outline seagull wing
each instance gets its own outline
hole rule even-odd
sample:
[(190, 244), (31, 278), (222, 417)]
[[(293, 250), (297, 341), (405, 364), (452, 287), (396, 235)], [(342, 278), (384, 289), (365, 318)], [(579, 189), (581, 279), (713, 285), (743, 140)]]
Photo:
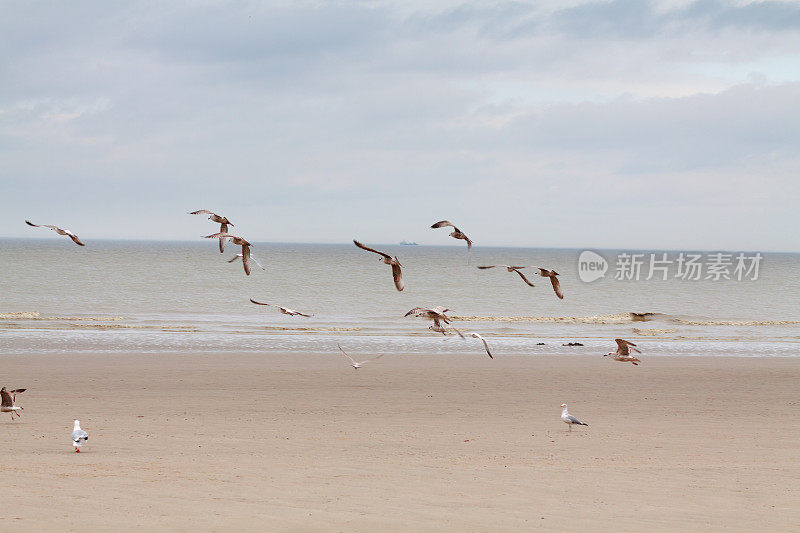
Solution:
[(69, 231), (66, 231), (66, 233), (70, 238), (75, 243), (80, 246), (85, 246), (85, 244), (81, 242), (77, 235), (76, 235)]
[(615, 341), (618, 346), (617, 354), (620, 355), (629, 355), (629, 347), (628, 349), (629, 344), (628, 341), (623, 340), (618, 338), (619, 339), (615, 339)]
[(250, 258), (250, 247), (247, 245), (242, 245), (242, 257), (244, 268), (245, 273), (249, 276), (251, 271)]
[(573, 415), (567, 414), (566, 417), (569, 422), (573, 424), (583, 425), (587, 425), (589, 424), (585, 424), (580, 421), (575, 417)]
[(441, 220), (443, 221), (436, 222), (435, 224), (431, 225), (431, 229), (435, 229), (443, 227), (450, 226), (457, 230), (458, 231), (456, 227), (450, 222), (446, 220)]
[(259, 302), (254, 300), (251, 297), (250, 301), (254, 304), (268, 306), (274, 307), (272, 304)]
[(404, 317), (407, 317), (412, 315), (417, 316), (422, 312), (429, 311), (428, 309), (421, 307), (416, 307), (414, 308), (413, 308), (404, 315)]
[(11, 395), (7, 390), (3, 389), (4, 390), (0, 390), (0, 398), (1, 396), (0, 406), (5, 407), (13, 407), (13, 399)]
[(345, 352), (341, 346), (337, 344), (338, 347), (341, 352), (354, 364), (359, 364), (354, 360)]
[(489, 269), (497, 267), (504, 267), (507, 265), (490, 265), (488, 266), (477, 266), (478, 269)]
[(457, 329), (451, 325), (450, 324), (450, 328), (458, 334), (461, 339), (465, 338), (465, 336)]
[(34, 224), (31, 222), (27, 220), (25, 221), (29, 226), (36, 227), (41, 227), (38, 225)]
[(194, 215), (203, 214), (215, 215), (217, 214), (213, 212), (205, 209), (201, 209), (193, 212), (188, 213)]
[(404, 283), (402, 275), (402, 271), (400, 265), (392, 264), (392, 272), (395, 285), (398, 291), (404, 291)]
[(236, 238), (236, 236), (231, 234), (227, 233), (218, 232), (207, 236), (203, 236), (203, 238)]
[(237, 254), (234, 256), (229, 260), (226, 262), (232, 263), (238, 259), (242, 257), (242, 254)]
[(21, 393), (27, 390), (26, 388), (21, 388), (23, 389), (19, 389), (11, 390), (10, 393), (12, 396), (12, 401), (14, 401), (15, 403), (16, 395), (17, 394)]
[[(220, 253), (224, 252), (225, 239), (221, 237), (219, 240), (219, 245)], [(220, 233), (228, 233), (228, 225), (225, 223), (221, 223), (220, 229)]]
[(488, 356), (492, 359), (493, 359), (493, 357), (488, 346), (487, 342), (484, 337), (483, 337), (479, 334), (473, 331), (470, 335), (475, 338), (477, 338), (481, 340), (482, 341)]
[(515, 273), (519, 275), (526, 284), (532, 287), (536, 286), (531, 282), (528, 279), (524, 274), (517, 269), (519, 267), (515, 267), (513, 270)]
[(554, 291), (555, 293), (559, 299), (563, 299), (564, 297), (558, 278), (555, 276), (550, 276), (550, 280)]
[(81, 439), (86, 440), (88, 439), (88, 435), (84, 430), (80, 429), (72, 431), (72, 438), (73, 442), (78, 443)]
[(263, 270), (265, 270), (265, 267), (251, 254), (250, 258)]
[(363, 244), (354, 239), (353, 241), (356, 246), (367, 251), (369, 251), (380, 255), (387, 259), (391, 259), (391, 257), (387, 254), (371, 248), (366, 246)]

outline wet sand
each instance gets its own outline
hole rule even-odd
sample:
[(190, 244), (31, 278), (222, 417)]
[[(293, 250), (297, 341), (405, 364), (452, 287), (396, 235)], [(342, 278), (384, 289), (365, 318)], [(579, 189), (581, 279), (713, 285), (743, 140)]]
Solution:
[[(0, 419), (5, 445), (2, 477), (6, 492), (0, 512), (0, 526), (47, 530), (163, 528), (186, 530), (232, 529), (384, 531), (577, 529), (626, 531), (694, 529), (799, 530), (800, 513), (800, 359), (645, 357), (639, 368), (598, 357), (502, 357), (434, 355), (387, 356), (355, 372), (340, 354), (3, 355), (3, 385), (29, 388), (17, 400), (25, 409), (20, 420)], [(69, 437), (75, 417), (91, 436), (82, 454), (73, 453)], [(560, 420), (560, 403), (568, 402), (571, 413), (591, 425), (570, 430)]]

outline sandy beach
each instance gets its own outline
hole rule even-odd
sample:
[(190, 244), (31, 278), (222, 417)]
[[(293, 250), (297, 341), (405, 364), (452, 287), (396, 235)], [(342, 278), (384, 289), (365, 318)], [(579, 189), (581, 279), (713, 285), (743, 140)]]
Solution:
[[(339, 354), (4, 355), (4, 385), (29, 389), (17, 399), (24, 409), (21, 420), (0, 419), (5, 443), (2, 478), (7, 492), (0, 514), (0, 526), (43, 530), (132, 529), (147, 526), (184, 530), (240, 529), (370, 531), (581, 529), (596, 530), (797, 530), (800, 526), (800, 359), (647, 357), (639, 368), (598, 357), (574, 357), (388, 356), (355, 372)], [(91, 435), (83, 453), (74, 454), (69, 437), (75, 417)], [(560, 403), (569, 403), (570, 412), (591, 425), (568, 430), (560, 419)]]

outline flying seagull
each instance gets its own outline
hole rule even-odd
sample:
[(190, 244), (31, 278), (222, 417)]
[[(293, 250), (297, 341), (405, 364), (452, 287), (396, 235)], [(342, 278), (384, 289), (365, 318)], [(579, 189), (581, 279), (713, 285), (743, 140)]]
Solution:
[(50, 225), (38, 225), (26, 220), (26, 224), (33, 227), (45, 227), (49, 228), (54, 231), (60, 235), (67, 235), (75, 243), (80, 246), (85, 246), (84, 242), (81, 242), (77, 235), (68, 230), (60, 228), (56, 226)]
[[(239, 259), (243, 257), (243, 253), (238, 253), (229, 260), (226, 262), (231, 263), (232, 263)], [(250, 257), (262, 270), (265, 270), (265, 267), (259, 262), (255, 256), (251, 254)]]
[(354, 369), (358, 369), (367, 363), (381, 358), (385, 354), (381, 354), (376, 357), (359, 362), (357, 362), (345, 352), (341, 346), (337, 344), (340, 351), (351, 361), (351, 365)]
[(526, 268), (532, 268), (534, 267), (520, 266), (498, 265), (491, 265), (489, 266), (478, 266), (477, 269), (489, 269), (497, 267), (502, 267), (506, 268), (508, 272), (514, 272), (518, 274), (527, 285), (534, 287), (534, 284), (519, 270)]
[(489, 349), (487, 342), (484, 337), (479, 334), (475, 332), (471, 332), (466, 334), (467, 337), (470, 337), (479, 339), (482, 341), (486, 351), (487, 355), (492, 359), (493, 359), (493, 357)]
[(543, 277), (549, 277), (554, 291), (559, 299), (563, 299), (564, 297), (559, 281), (556, 277), (560, 275), (554, 270), (550, 270), (539, 267), (539, 275)]
[[(202, 209), (197, 211), (191, 212), (188, 214), (197, 215), (202, 214), (206, 214), (210, 215), (208, 219), (218, 223), (220, 223), (220, 233), (227, 233), (229, 229), (229, 226), (235, 226), (227, 218), (216, 214), (208, 210)], [(224, 253), (224, 238), (220, 237), (219, 240), (219, 245), (220, 253)]]
[(396, 289), (399, 291), (403, 291), (404, 287), (404, 282), (403, 282), (401, 266), (402, 266), (396, 256), (392, 257), (385, 253), (368, 247), (354, 239), (353, 241), (356, 246), (367, 251), (375, 253), (381, 256), (381, 260), (387, 265), (391, 265), (393, 277)]
[(573, 416), (568, 413), (567, 404), (560, 404), (563, 409), (562, 413), (561, 418), (568, 426), (570, 432), (572, 425), (581, 425), (588, 426), (588, 424), (582, 422)]
[(73, 445), (75, 449), (75, 452), (80, 452), (80, 448), (82, 445), (81, 441), (83, 440), (85, 443), (88, 439), (88, 433), (81, 429), (80, 425), (79, 420), (74, 420), (74, 428), (71, 436), (72, 436)]
[(241, 245), (242, 249), (242, 257), (245, 274), (250, 276), (250, 261), (251, 255), (250, 250), (251, 244), (243, 238), (227, 233), (221, 232), (206, 236), (203, 238), (218, 238), (222, 240), (226, 238), (230, 238), (232, 243), (237, 245)]
[(448, 235), (456, 239), (461, 239), (466, 241), (468, 254), (471, 250), (472, 245), (472, 241), (458, 228), (450, 222), (446, 220), (441, 221), (437, 222), (430, 227), (433, 229), (450, 226), (455, 230)]
[(425, 318), (433, 320), (433, 325), (428, 328), (433, 331), (441, 333), (446, 336), (448, 328), (441, 323), (446, 324), (462, 338), (465, 336), (458, 330), (451, 325), (449, 319), (445, 314), (449, 309), (439, 306), (431, 308), (415, 307), (405, 314), (404, 317), (412, 316), (421, 318)]
[(19, 411), (24, 408), (15, 405), (16, 394), (24, 392), (25, 388), (8, 391), (5, 386), (0, 389), (0, 412), (9, 412), (11, 416), (12, 422), (14, 419), (14, 415), (20, 417)]
[(280, 309), (281, 313), (290, 315), (291, 316), (295, 316), (297, 315), (305, 317), (311, 317), (312, 315), (301, 313), (295, 310), (288, 308), (267, 303), (260, 302), (250, 299), (251, 302), (258, 305), (262, 305), (267, 306), (276, 307)]
[(618, 338), (614, 340), (617, 344), (618, 348), (616, 352), (610, 352), (603, 356), (611, 356), (614, 360), (622, 362), (630, 362), (634, 365), (638, 365), (641, 361), (630, 353), (630, 349), (640, 354), (642, 353), (637, 349), (635, 344), (625, 340)]

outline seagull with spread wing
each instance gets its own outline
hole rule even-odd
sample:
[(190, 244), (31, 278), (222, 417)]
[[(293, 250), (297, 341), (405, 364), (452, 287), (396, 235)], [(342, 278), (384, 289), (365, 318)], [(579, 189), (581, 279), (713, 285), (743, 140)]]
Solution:
[[(228, 233), (229, 226), (235, 226), (227, 218), (219, 215), (209, 210), (202, 209), (192, 212), (188, 213), (193, 215), (206, 214), (210, 215), (208, 219), (218, 223), (220, 223), (220, 233)], [(221, 237), (219, 240), (219, 245), (220, 253), (224, 253), (224, 247), (225, 239)]]
[(482, 341), (486, 351), (487, 355), (493, 360), (493, 356), (488, 346), (487, 342), (485, 338), (479, 334), (475, 332), (471, 332), (465, 334), (466, 337), (470, 337), (479, 339)]
[(618, 338), (614, 340), (617, 344), (618, 348), (616, 352), (610, 352), (603, 356), (611, 356), (614, 360), (622, 362), (630, 362), (634, 365), (638, 365), (641, 361), (630, 353), (631, 349), (637, 353), (642, 354), (636, 347), (638, 345), (625, 340)]
[(249, 276), (251, 271), (250, 259), (251, 255), (250, 247), (252, 246), (248, 241), (240, 237), (227, 233), (221, 232), (206, 236), (203, 238), (219, 238), (220, 240), (228, 238), (233, 244), (240, 245), (242, 250), (242, 259), (245, 273)]
[(69, 237), (75, 243), (80, 246), (86, 246), (74, 233), (69, 230), (63, 229), (59, 227), (52, 225), (38, 225), (26, 220), (26, 224), (33, 227), (45, 227), (50, 229), (54, 231), (60, 235), (65, 235)]
[(21, 406), (16, 406), (15, 403), (16, 394), (22, 393), (26, 390), (25, 388), (8, 391), (5, 386), (0, 389), (0, 412), (9, 412), (11, 416), (12, 422), (14, 419), (14, 415), (20, 417), (19, 411), (23, 409)]
[(350, 361), (352, 367), (356, 370), (360, 368), (365, 364), (383, 357), (384, 354), (381, 354), (371, 359), (368, 359), (360, 362), (356, 362), (350, 355), (345, 352), (341, 346), (337, 344), (339, 349)]
[(312, 315), (302, 313), (292, 309), (280, 306), (267, 303), (264, 303), (256, 301), (251, 298), (250, 301), (254, 304), (266, 306), (275, 307), (280, 309), (281, 313), (286, 314), (292, 316), (296, 316), (311, 317)]
[(381, 256), (382, 262), (392, 267), (392, 272), (395, 286), (398, 291), (403, 291), (404, 287), (404, 283), (402, 275), (401, 265), (397, 257), (392, 257), (385, 253), (368, 247), (354, 239), (353, 241), (356, 246), (364, 250), (375, 253)]
[(568, 426), (570, 432), (572, 425), (579, 425), (588, 426), (588, 424), (582, 422), (570, 414), (569, 413), (567, 408), (567, 404), (560, 404), (563, 409), (562, 413), (561, 418)]
[(437, 306), (432, 308), (415, 307), (405, 314), (404, 317), (412, 316), (420, 318), (426, 318), (433, 321), (433, 325), (429, 327), (432, 331), (441, 333), (446, 336), (447, 332), (447, 326), (443, 325), (443, 323), (449, 325), (449, 328), (456, 332), (462, 339), (465, 336), (458, 330), (450, 324), (449, 318), (448, 318), (445, 313), (450, 310), (441, 306)]
[(513, 272), (517, 273), (526, 284), (532, 287), (536, 286), (519, 270), (527, 268), (533, 268), (535, 267), (521, 266), (497, 265), (491, 265), (487, 266), (478, 266), (477, 269), (489, 269), (497, 267), (506, 268), (508, 272)]
[(558, 278), (559, 274), (554, 270), (550, 270), (540, 267), (536, 267), (540, 270), (539, 275), (543, 277), (549, 277), (554, 291), (556, 295), (559, 299), (563, 299), (564, 297)]
[(454, 238), (457, 239), (465, 240), (467, 244), (468, 255), (471, 249), (473, 242), (458, 228), (453, 224), (447, 220), (443, 220), (433, 224), (430, 228), (435, 229), (448, 226), (453, 228), (455, 230), (448, 235)]

